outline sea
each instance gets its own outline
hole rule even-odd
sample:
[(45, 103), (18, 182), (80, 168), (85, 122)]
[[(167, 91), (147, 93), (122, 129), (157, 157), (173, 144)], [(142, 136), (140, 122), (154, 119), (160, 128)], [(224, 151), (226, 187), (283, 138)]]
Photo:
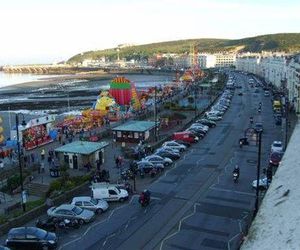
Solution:
[[(51, 75), (19, 74), (11, 74), (5, 73), (0, 71), (0, 90), (6, 91), (10, 89), (14, 89), (18, 88), (16, 84), (38, 81), (45, 79), (60, 77), (63, 75)], [(170, 75), (158, 75), (131, 74), (127, 75), (121, 75), (133, 82), (138, 90), (145, 89), (155, 86), (159, 87), (171, 82), (174, 76)], [(108, 89), (110, 80), (79, 80), (74, 79), (72, 80), (62, 80), (62, 82), (56, 85), (61, 85), (69, 92), (76, 90), (82, 90), (87, 89), (90, 91), (95, 91), (95, 100), (98, 95), (100, 90)], [(0, 111), (0, 116), (2, 119), (2, 124), (0, 124), (3, 127), (4, 131), (3, 133), (6, 139), (10, 136), (10, 129), (15, 123), (15, 113), (21, 113), (26, 115), (26, 121), (31, 119), (47, 115), (50, 110), (16, 110), (12, 111), (9, 110), (5, 111)], [(37, 86), (36, 90), (32, 90), (31, 95), (40, 95), (41, 90), (44, 91), (54, 87), (45, 85), (44, 87)], [(24, 100), (28, 98), (28, 94), (23, 94), (25, 95), (11, 96), (9, 97), (10, 101), (13, 99), (17, 101)], [(0, 99), (0, 102), (5, 102), (7, 99)], [(76, 109), (71, 112), (78, 112)]]

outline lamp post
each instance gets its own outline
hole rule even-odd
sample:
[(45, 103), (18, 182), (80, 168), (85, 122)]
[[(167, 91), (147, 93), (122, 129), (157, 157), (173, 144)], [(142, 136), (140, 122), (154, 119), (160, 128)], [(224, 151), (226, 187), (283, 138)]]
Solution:
[[(23, 175), (21, 159), (20, 145), (19, 136), (19, 120), (18, 116), (19, 114), (17, 112), (16, 117), (16, 124), (17, 142), (18, 157), (19, 169), (20, 178), (21, 190), (21, 197), (23, 212), (25, 212), (26, 211), (25, 198), (23, 183)], [(21, 124), (23, 126), (27, 125), (26, 124), (24, 117), (24, 114), (22, 114), (23, 118), (23, 120)]]
[(257, 132), (258, 138), (258, 149), (257, 171), (257, 175), (256, 192), (256, 197), (255, 204), (254, 217), (255, 217), (258, 211), (259, 205), (259, 182), (260, 178), (261, 158), (261, 150), (262, 132), (260, 131)]
[(196, 87), (196, 82), (194, 82), (194, 110), (195, 112), (194, 117), (196, 121), (197, 113), (197, 109), (196, 94), (197, 94), (196, 91), (197, 90)]
[(154, 111), (155, 127), (155, 141), (157, 141), (158, 140), (157, 135), (157, 131), (158, 133), (157, 128), (157, 89), (156, 84), (154, 90), (155, 90), (154, 95)]

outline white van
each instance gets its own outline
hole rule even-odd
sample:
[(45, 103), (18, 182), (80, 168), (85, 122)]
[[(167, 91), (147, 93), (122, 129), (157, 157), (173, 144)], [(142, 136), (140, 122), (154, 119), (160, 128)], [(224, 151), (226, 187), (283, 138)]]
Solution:
[(95, 199), (102, 199), (108, 201), (118, 201), (122, 202), (127, 199), (128, 199), (128, 192), (124, 189), (119, 188), (117, 184), (101, 183), (93, 183), (91, 187), (92, 191), (92, 197)]

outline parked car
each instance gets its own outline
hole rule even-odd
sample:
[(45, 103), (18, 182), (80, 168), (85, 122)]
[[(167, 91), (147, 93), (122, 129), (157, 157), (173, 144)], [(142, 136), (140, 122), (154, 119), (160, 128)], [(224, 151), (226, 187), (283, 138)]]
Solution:
[(102, 199), (108, 201), (117, 201), (122, 202), (128, 199), (129, 195), (127, 190), (120, 188), (118, 184), (114, 184), (103, 182), (101, 183), (92, 183), (91, 189), (92, 193), (92, 197), (95, 199)]
[(239, 96), (243, 96), (243, 93), (241, 92), (238, 93)]
[(209, 127), (200, 123), (194, 123), (189, 127), (192, 127), (193, 129), (193, 127), (202, 129), (203, 130), (207, 132), (208, 132), (209, 128)]
[(171, 139), (175, 140), (179, 140), (184, 141), (190, 143), (194, 143), (199, 141), (199, 138), (195, 135), (193, 133), (186, 131), (182, 131), (184, 132), (177, 132), (173, 134), (173, 138)]
[(202, 138), (200, 139), (204, 138), (205, 134), (206, 136), (206, 131), (204, 131), (200, 129), (198, 129), (194, 127), (195, 128), (190, 128), (186, 129), (187, 132), (191, 132), (192, 133), (199, 138)]
[(206, 118), (209, 120), (214, 121), (218, 121), (222, 119), (222, 116), (212, 115), (206, 115)]
[(57, 243), (58, 239), (55, 233), (45, 231), (45, 230), (35, 227), (19, 227), (17, 228), (13, 228), (9, 230), (8, 235), (6, 241), (6, 245), (9, 247), (16, 249), (44, 249), (54, 249), (57, 247)]
[(272, 165), (277, 167), (277, 165), (278, 167), (284, 154), (285, 153), (276, 151), (274, 152), (273, 152), (270, 154), (269, 163)]
[(159, 171), (163, 171), (164, 169), (164, 164), (162, 163), (155, 163), (145, 160), (141, 160), (143, 161), (140, 161), (136, 163), (137, 165), (137, 171), (141, 171), (140, 172), (144, 171), (146, 173), (151, 172), (149, 171), (153, 169), (153, 168), (157, 169)]
[(57, 218), (72, 219), (77, 219), (80, 224), (87, 223), (91, 221), (95, 218), (95, 213), (92, 211), (85, 209), (83, 209), (77, 206), (70, 204), (63, 204), (57, 207), (52, 207), (47, 210), (47, 212), (48, 216)]
[(158, 155), (162, 157), (166, 157), (171, 159), (174, 160), (178, 160), (180, 158), (180, 154), (177, 153), (161, 150), (158, 151), (157, 152), (156, 150), (155, 155)]
[(178, 150), (167, 146), (163, 146), (159, 148), (158, 147), (157, 151), (162, 150), (171, 152), (176, 153), (178, 153), (179, 155), (180, 151)]
[(202, 119), (198, 120), (195, 122), (203, 124), (211, 128), (212, 127), (213, 129), (216, 125), (216, 122), (206, 119)]
[(264, 91), (264, 96), (266, 97), (270, 96), (270, 92), (267, 90)]
[(0, 250), (11, 250), (11, 249), (5, 246), (0, 245)]
[(168, 166), (172, 164), (173, 162), (170, 158), (158, 156), (159, 155), (151, 155), (146, 157), (145, 156), (144, 160), (148, 161), (154, 164), (163, 164), (164, 166)]
[(79, 197), (74, 197), (72, 200), (71, 204), (82, 208), (83, 209), (87, 209), (93, 211), (97, 214), (99, 214), (107, 210), (109, 206), (107, 202), (108, 201), (106, 201), (102, 199), (95, 199), (91, 197), (87, 196), (81, 196)]
[(165, 147), (169, 147), (173, 149), (179, 150), (179, 152), (182, 152), (186, 150), (186, 147), (185, 146), (174, 141), (167, 141), (165, 142), (164, 142), (162, 146)]
[(263, 132), (263, 124), (259, 122), (256, 123), (254, 128), (257, 133), (262, 132)]
[(276, 151), (282, 152), (283, 150), (283, 143), (280, 141), (274, 141), (271, 146), (271, 152), (275, 152)]
[[(268, 183), (267, 177), (263, 178), (259, 180), (259, 185), (258, 185), (260, 190), (262, 190), (267, 189), (267, 188), (270, 183)], [(255, 190), (257, 186), (257, 180), (255, 180), (252, 182), (252, 186)]]
[(173, 140), (180, 144), (185, 145), (188, 149), (191, 145), (191, 143), (181, 140)]

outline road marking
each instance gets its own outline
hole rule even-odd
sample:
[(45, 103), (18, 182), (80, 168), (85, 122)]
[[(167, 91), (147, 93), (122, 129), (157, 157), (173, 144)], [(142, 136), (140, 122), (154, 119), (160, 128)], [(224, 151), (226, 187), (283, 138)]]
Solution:
[(105, 245), (108, 239), (113, 237), (117, 234), (114, 233), (106, 237), (105, 241), (103, 242), (102, 246), (106, 246)]
[(162, 250), (162, 248), (164, 244), (165, 241), (171, 238), (176, 235), (176, 234), (180, 232), (182, 223), (183, 221), (192, 216), (196, 213), (196, 207), (201, 204), (197, 203), (195, 203), (193, 206), (193, 212), (188, 215), (184, 217), (179, 221), (179, 225), (178, 226), (177, 231), (169, 235), (163, 239), (160, 245), (160, 248), (158, 249)]
[(217, 184), (213, 184), (210, 188), (210, 189), (218, 191), (231, 192), (239, 194), (242, 194), (251, 196), (255, 196), (255, 195), (254, 193), (246, 192), (232, 190), (228, 189), (219, 188), (213, 187)]

